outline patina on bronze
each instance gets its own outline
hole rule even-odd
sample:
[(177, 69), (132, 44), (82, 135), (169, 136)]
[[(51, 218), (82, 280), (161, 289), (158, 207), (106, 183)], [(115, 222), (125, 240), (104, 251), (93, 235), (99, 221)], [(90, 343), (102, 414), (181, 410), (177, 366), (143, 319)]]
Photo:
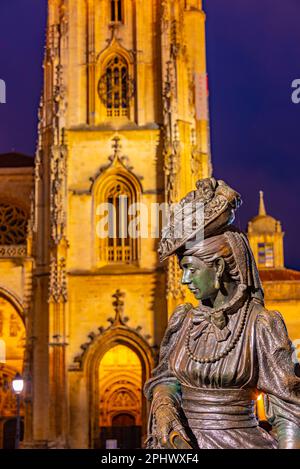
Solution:
[[(183, 272), (182, 281), (193, 293), (199, 304), (196, 308), (187, 303), (177, 307), (170, 320), (161, 345), (159, 363), (145, 387), (145, 394), (151, 403), (146, 444), (148, 448), (192, 448), (196, 449), (257, 448), (265, 449), (288, 448), (300, 449), (300, 380), (295, 373), (295, 365), (292, 359), (293, 351), (282, 316), (276, 311), (267, 311), (264, 306), (263, 291), (255, 261), (246, 236), (232, 226), (235, 211), (241, 204), (241, 197), (222, 181), (211, 178), (197, 182), (197, 189), (189, 194), (179, 203), (182, 210), (178, 210), (163, 233), (159, 251), (162, 260), (173, 254), (177, 255)], [(196, 223), (186, 224), (191, 227), (179, 238), (171, 235), (177, 233), (176, 224), (182, 222), (182, 216), (193, 218), (193, 212), (190, 208), (193, 202), (202, 202), (204, 206), (204, 239), (200, 240), (196, 236), (201, 228)], [(273, 430), (269, 433), (259, 426), (255, 412), (256, 398), (263, 391), (266, 414)], [(188, 203), (190, 210), (183, 210)]]

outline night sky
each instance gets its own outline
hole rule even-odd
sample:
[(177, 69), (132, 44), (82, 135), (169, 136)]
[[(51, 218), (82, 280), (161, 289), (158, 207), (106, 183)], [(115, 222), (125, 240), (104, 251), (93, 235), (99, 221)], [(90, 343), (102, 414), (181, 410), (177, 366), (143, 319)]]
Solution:
[[(207, 53), (209, 80), (212, 153), (215, 177), (225, 180), (242, 194), (244, 202), (236, 223), (245, 230), (248, 219), (257, 214), (259, 189), (264, 190), (267, 211), (276, 218), (281, 220), (286, 233), (285, 240), (286, 266), (300, 269), (300, 251), (298, 247), (300, 228), (298, 204), (300, 200), (299, 170), (300, 166), (300, 104), (296, 105), (291, 102), (291, 82), (300, 76), (299, 46), (300, 42), (300, 0), (203, 0), (207, 16)], [(42, 61), (45, 35), (46, 13), (46, 0), (0, 0), (0, 78), (5, 80), (7, 85), (7, 104), (0, 106), (0, 153), (13, 150), (33, 155), (35, 150), (37, 119), (37, 108), (42, 85)]]

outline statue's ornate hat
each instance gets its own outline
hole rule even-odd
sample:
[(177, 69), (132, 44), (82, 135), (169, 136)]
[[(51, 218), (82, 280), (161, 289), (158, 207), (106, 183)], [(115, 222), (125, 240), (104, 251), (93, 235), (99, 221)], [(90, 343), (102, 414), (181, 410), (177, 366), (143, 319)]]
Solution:
[(228, 226), (232, 224), (235, 218), (235, 211), (242, 204), (241, 196), (223, 181), (212, 178), (200, 180), (196, 183), (196, 190), (189, 193), (182, 199), (170, 213), (168, 225), (163, 229), (159, 249), (160, 260), (162, 261), (177, 251), (181, 250), (187, 242), (193, 242), (200, 234), (204, 239), (224, 232)]

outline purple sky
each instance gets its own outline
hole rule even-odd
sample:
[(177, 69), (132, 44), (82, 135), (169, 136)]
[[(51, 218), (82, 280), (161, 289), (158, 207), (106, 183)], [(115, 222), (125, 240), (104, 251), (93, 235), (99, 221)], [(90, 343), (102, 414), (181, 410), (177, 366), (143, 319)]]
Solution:
[[(265, 190), (266, 207), (270, 214), (281, 220), (286, 233), (285, 242), (286, 266), (300, 268), (300, 251), (297, 246), (300, 233), (299, 209), (300, 193), (299, 175), (300, 163), (300, 106), (291, 102), (291, 82), (300, 76), (299, 46), (300, 42), (300, 0), (207, 0), (203, 0), (207, 16), (207, 53), (210, 88), (211, 136), (214, 175), (227, 181), (242, 194), (244, 202), (237, 220), (239, 226), (245, 229), (247, 220), (257, 213), (259, 189)], [(37, 108), (42, 84), (42, 61), (45, 33), (46, 11), (46, 0), (0, 0), (0, 78), (5, 80), (7, 85), (7, 104), (0, 106), (0, 153), (14, 150), (30, 154), (35, 154)]]

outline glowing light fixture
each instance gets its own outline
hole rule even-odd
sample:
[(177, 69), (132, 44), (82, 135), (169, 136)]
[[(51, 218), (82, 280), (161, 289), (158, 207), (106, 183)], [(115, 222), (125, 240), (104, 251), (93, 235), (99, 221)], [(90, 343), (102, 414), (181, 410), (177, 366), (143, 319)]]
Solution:
[(15, 377), (12, 382), (12, 386), (14, 391), (16, 394), (20, 394), (23, 390), (24, 386), (24, 381), (22, 377), (18, 372), (15, 376)]

